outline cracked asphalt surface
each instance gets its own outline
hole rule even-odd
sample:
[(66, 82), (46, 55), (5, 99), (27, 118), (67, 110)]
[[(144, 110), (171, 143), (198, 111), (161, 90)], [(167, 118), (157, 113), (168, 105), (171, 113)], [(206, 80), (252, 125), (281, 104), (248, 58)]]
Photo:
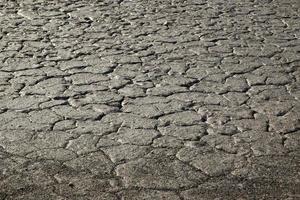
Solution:
[(300, 198), (300, 6), (299, 0), (234, 0), (230, 1), (216, 0), (81, 0), (1, 0), (0, 8), (0, 200), (155, 200), (266, 199), (295, 200)]

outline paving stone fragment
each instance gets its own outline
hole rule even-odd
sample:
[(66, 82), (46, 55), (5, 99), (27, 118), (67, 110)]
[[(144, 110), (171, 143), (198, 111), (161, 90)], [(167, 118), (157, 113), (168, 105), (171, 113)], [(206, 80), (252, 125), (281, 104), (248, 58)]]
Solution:
[(71, 81), (73, 85), (86, 85), (103, 81), (105, 81), (109, 80), (109, 78), (105, 76), (100, 74), (82, 73), (77, 73), (79, 74), (74, 74), (66, 78), (67, 81)]
[(41, 110), (39, 111), (33, 111), (29, 113), (29, 117), (30, 121), (35, 123), (42, 124), (52, 124), (60, 120), (62, 118), (56, 114), (55, 113), (55, 112), (48, 110)]
[(115, 139), (119, 142), (123, 144), (127, 144), (144, 145), (148, 145), (152, 143), (153, 139), (160, 135), (160, 134), (158, 131), (149, 129), (121, 129), (117, 132), (119, 133), (113, 138)]
[(211, 176), (218, 176), (224, 174), (233, 169), (234, 156), (229, 154), (219, 153), (210, 153), (208, 154), (198, 155), (197, 158), (196, 157), (194, 161), (191, 161), (191, 164), (198, 169)]
[(87, 120), (85, 121), (80, 121), (76, 124), (76, 128), (70, 131), (73, 133), (80, 134), (88, 134), (92, 133), (93, 134), (102, 136), (110, 133), (115, 132), (117, 131), (120, 125), (121, 124), (118, 124), (104, 123), (100, 121)]
[(44, 80), (40, 82), (39, 82), (33, 86), (28, 86), (23, 89), (22, 88), (21, 94), (25, 94), (23, 95), (30, 94), (45, 95), (48, 97), (55, 97), (60, 95), (65, 89), (66, 88), (64, 83), (63, 79), (59, 78), (51, 78), (49, 79)]
[(160, 124), (160, 125), (164, 126), (165, 125), (172, 124), (181, 126), (192, 125), (197, 125), (202, 123), (203, 121), (202, 116), (192, 111), (185, 111), (177, 113), (176, 113), (163, 116), (159, 118)]
[(295, 133), (290, 133), (286, 135), (285, 134), (284, 143), (284, 147), (286, 148), (290, 151), (298, 151), (299, 149), (300, 136), (299, 132), (293, 132)]
[(136, 159), (144, 155), (149, 152), (150, 148), (146, 146), (141, 146), (125, 144), (123, 145), (115, 146), (102, 148), (102, 149), (110, 158), (113, 162), (127, 161), (128, 160)]
[[(191, 168), (178, 161), (170, 159), (166, 157), (155, 157), (155, 153), (152, 158), (141, 158), (118, 166), (116, 170), (118, 176), (123, 177), (123, 180), (126, 187), (131, 187), (133, 186), (145, 188), (170, 189), (175, 189), (186, 186), (191, 186), (195, 184), (193, 181), (189, 180), (188, 174), (187, 172), (191, 170)], [(205, 178), (201, 173), (195, 173), (200, 177)]]
[(93, 94), (89, 94), (82, 98), (76, 99), (78, 103), (78, 106), (84, 105), (92, 103), (93, 104), (105, 104), (114, 102), (118, 102), (122, 100), (123, 98), (123, 97), (115, 93), (113, 93), (105, 91), (100, 91), (98, 92)]
[(72, 159), (73, 159), (77, 156), (76, 155), (74, 152), (64, 149), (41, 149), (43, 150), (38, 150), (27, 154), (26, 157), (32, 159), (41, 159), (52, 160), (65, 161)]
[(25, 130), (16, 130), (12, 131), (12, 130), (8, 132), (6, 134), (4, 130), (2, 133), (1, 142), (1, 146), (8, 152), (15, 154), (22, 155), (35, 151), (44, 149), (55, 150), (55, 148), (60, 148), (64, 146), (64, 145), (73, 135), (68, 133), (60, 132), (49, 132), (35, 133), (31, 131)]
[(128, 104), (126, 104), (122, 107), (125, 109), (122, 109), (126, 112), (134, 113), (145, 117), (150, 118), (158, 117), (165, 114), (175, 113), (175, 112), (184, 110), (189, 104), (189, 103), (182, 102), (178, 101), (170, 101), (170, 102), (163, 103), (165, 102), (159, 103), (154, 103), (150, 105), (148, 104), (136, 105), (132, 103)]
[(77, 153), (75, 154), (86, 154), (97, 150), (96, 144), (99, 138), (97, 137), (99, 136), (90, 135), (84, 134), (86, 135), (82, 135), (77, 138), (69, 140), (67, 145), (66, 148), (67, 150), (71, 150), (72, 151)]
[(75, 122), (72, 120), (61, 120), (63, 121), (59, 121), (54, 124), (53, 129), (54, 130), (59, 130), (63, 131), (75, 128), (76, 126), (75, 127)]
[(160, 147), (163, 148), (163, 147), (167, 148), (171, 148), (182, 147), (183, 146), (183, 142), (180, 140), (174, 137), (166, 136), (162, 136), (164, 137), (160, 137), (154, 140), (152, 146), (156, 147)]
[(206, 134), (206, 128), (204, 124), (200, 124), (202, 125), (182, 126), (184, 127), (172, 125), (164, 127), (159, 127), (158, 129), (163, 135), (172, 136), (173, 136), (182, 140), (196, 140), (200, 138)]
[(259, 156), (264, 155), (283, 155), (285, 151), (285, 150), (282, 143), (283, 139), (283, 137), (277, 133), (271, 132), (267, 132), (249, 131), (241, 134), (234, 135), (233, 137), (239, 142), (244, 142), (249, 143), (254, 154), (255, 155)]
[(90, 171), (92, 174), (104, 176), (109, 176), (113, 167), (113, 166), (110, 160), (106, 157), (104, 153), (103, 153), (99, 151), (97, 152), (93, 152), (86, 155), (82, 155), (69, 161), (64, 162), (65, 165), (74, 169), (80, 172), (81, 171)]
[(4, 99), (5, 101), (5, 107), (8, 109), (19, 111), (34, 109), (37, 109), (39, 105), (40, 104), (45, 102), (49, 99), (47, 97), (39, 96), (35, 96), (29, 95), (31, 96), (24, 96), (12, 99)]
[(269, 125), (270, 123), (270, 131), (274, 131), (280, 133), (284, 133), (282, 134), (293, 132), (299, 130), (300, 123), (299, 122), (300, 118), (298, 110), (298, 106), (290, 110), (289, 112), (282, 116), (276, 117), (278, 118), (270, 117)]
[(63, 105), (61, 106), (57, 106), (52, 108), (52, 111), (56, 113), (58, 115), (66, 119), (76, 119), (74, 120), (83, 119), (95, 119), (102, 115), (101, 114), (90, 109), (81, 109), (79, 108), (77, 109), (67, 105)]
[(135, 98), (137, 97), (146, 96), (144, 90), (142, 88), (135, 86), (125, 86), (125, 87), (118, 90), (119, 93), (124, 96), (129, 97), (135, 97)]
[(167, 86), (158, 86), (154, 88), (151, 88), (146, 91), (146, 94), (156, 96), (166, 96), (176, 93), (182, 92), (186, 92), (188, 90), (184, 87), (173, 85), (169, 85)]
[(87, 64), (85, 62), (77, 60), (69, 60), (71, 61), (67, 61), (60, 63), (59, 68), (64, 71), (65, 70), (67, 70), (75, 68), (83, 68), (87, 67)]
[(101, 120), (104, 123), (111, 123), (117, 125), (122, 125), (122, 126), (135, 129), (135, 128), (139, 129), (140, 128), (148, 129), (152, 129), (156, 127), (158, 123), (157, 120), (154, 119), (142, 118), (139, 116), (134, 114), (124, 113), (111, 113), (113, 114), (109, 114), (103, 117)]
[(112, 112), (116, 112), (120, 110), (119, 109), (118, 107), (110, 106), (103, 104), (97, 104), (92, 106), (93, 110), (102, 114), (107, 114)]
[(5, 63), (6, 64), (2, 66), (1, 70), (6, 71), (17, 71), (29, 69), (33, 69), (41, 67), (33, 60), (35, 59), (26, 58), (26, 57), (24, 58), (8, 58)]
[[(231, 87), (229, 86), (228, 85), (226, 89), (225, 87), (224, 89), (224, 85), (220, 83), (207, 81), (202, 81), (198, 83), (197, 83), (190, 87), (191, 91), (195, 92), (206, 93), (212, 93), (221, 94), (227, 91), (230, 91), (227, 88)], [(233, 91), (235, 90), (230, 90)]]
[(215, 148), (219, 150), (221, 150), (225, 152), (233, 154), (237, 153), (238, 149), (237, 145), (234, 142), (233, 138), (229, 137), (231, 136), (219, 135), (206, 135), (202, 137), (201, 140), (202, 141)]

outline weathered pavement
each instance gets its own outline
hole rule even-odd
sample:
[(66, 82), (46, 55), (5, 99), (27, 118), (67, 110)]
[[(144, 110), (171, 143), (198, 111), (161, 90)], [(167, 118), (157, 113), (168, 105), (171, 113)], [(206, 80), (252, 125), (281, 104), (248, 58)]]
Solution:
[(116, 1), (110, 0), (89, 1), (85, 0), (20, 0), (16, 1), (2, 0), (0, 6), (0, 200), (32, 199), (37, 200), (86, 200), (136, 200), (265, 199), (300, 199), (300, 178), (299, 171), (300, 153), (300, 3), (296, 0), (234, 0), (230, 1), (216, 0), (163, 0), (159, 1), (133, 0)]

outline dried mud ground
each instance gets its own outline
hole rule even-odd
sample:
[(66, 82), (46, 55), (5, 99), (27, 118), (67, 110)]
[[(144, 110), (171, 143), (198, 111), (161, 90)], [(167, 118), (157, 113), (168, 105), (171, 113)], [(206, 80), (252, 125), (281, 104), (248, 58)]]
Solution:
[(0, 200), (208, 200), (212, 199), (237, 200), (259, 199), (300, 200), (300, 1), (292, 0), (133, 0), (0, 0)]

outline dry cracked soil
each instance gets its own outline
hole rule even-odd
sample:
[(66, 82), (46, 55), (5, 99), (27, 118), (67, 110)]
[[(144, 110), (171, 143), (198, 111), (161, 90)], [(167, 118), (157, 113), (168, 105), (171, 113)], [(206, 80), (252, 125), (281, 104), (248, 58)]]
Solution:
[(300, 0), (61, 0), (0, 0), (0, 200), (214, 200), (277, 200), (300, 200)]

